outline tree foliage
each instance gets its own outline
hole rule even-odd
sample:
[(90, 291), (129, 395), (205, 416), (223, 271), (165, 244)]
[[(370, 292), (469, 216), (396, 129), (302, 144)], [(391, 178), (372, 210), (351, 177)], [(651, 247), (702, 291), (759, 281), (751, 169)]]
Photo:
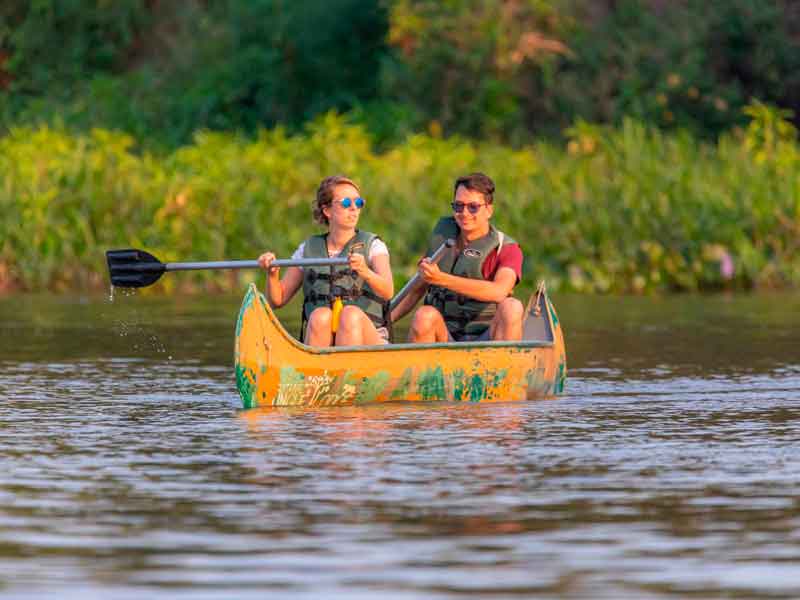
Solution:
[(188, 141), (196, 129), (235, 129), (248, 131), (281, 123), (299, 127), (305, 120), (334, 108), (342, 112), (377, 94), (381, 58), (386, 52), (387, 14), (381, 4), (367, 0), (307, 0), (299, 3), (282, 0), (188, 0), (178, 3), (154, 0), (35, 0), (9, 0), (1, 14), (0, 47), (12, 57), (5, 67), (12, 80), (4, 94), (6, 123), (53, 116), (79, 127), (102, 125), (123, 129), (141, 138), (158, 137), (172, 145)]
[(254, 131), (280, 123), (297, 132), (305, 121), (334, 109), (365, 125), (380, 142), (395, 143), (414, 131), (427, 130), (435, 135), (457, 134), (523, 144), (536, 134), (555, 136), (578, 120), (618, 124), (628, 116), (665, 128), (686, 128), (709, 139), (742, 122), (742, 108), (753, 98), (800, 112), (800, 13), (791, 0), (730, 0), (722, 3), (699, 0), (452, 0), (213, 0), (5, 0), (0, 7), (0, 126), (33, 121), (61, 121), (78, 130), (98, 126), (124, 130), (143, 141), (156, 140), (173, 147), (187, 142), (198, 129)]

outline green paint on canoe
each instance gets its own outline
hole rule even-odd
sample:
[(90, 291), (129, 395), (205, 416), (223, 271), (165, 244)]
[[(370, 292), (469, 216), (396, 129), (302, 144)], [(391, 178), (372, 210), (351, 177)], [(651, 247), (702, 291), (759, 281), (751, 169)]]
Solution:
[(238, 338), (240, 336), (243, 324), (243, 318), (245, 313), (252, 305), (255, 295), (252, 287), (249, 287), (247, 292), (243, 300), (238, 316), (236, 325), (235, 334)]
[(463, 399), (464, 393), (467, 388), (467, 378), (463, 369), (458, 369), (452, 372), (451, 377), (453, 385), (453, 397), (454, 401), (462, 401)]
[(255, 397), (255, 374), (248, 368), (236, 363), (235, 368), (236, 384), (245, 409), (254, 408), (257, 404), (257, 400)]
[(563, 360), (559, 365), (558, 370), (554, 384), (554, 393), (559, 394), (564, 391), (566, 376), (566, 365)]
[(470, 378), (469, 385), (469, 402), (478, 402), (484, 398), (486, 393), (486, 387), (484, 379), (480, 375), (476, 374)]
[(508, 369), (502, 369), (498, 371), (487, 372), (483, 379), (484, 390), (482, 398), (491, 398), (494, 396), (494, 392), (497, 387), (506, 377), (508, 373)]
[(506, 378), (508, 371), (505, 369), (498, 371), (490, 371), (482, 374), (477, 372), (471, 376), (467, 375), (464, 370), (458, 369), (451, 374), (453, 397), (454, 401), (461, 401), (478, 402), (484, 399), (491, 397), (494, 389)]
[(377, 397), (385, 388), (391, 377), (389, 372), (385, 371), (380, 371), (369, 377), (362, 380), (358, 388), (354, 402), (357, 404), (363, 404), (375, 401)]
[(391, 393), (390, 398), (392, 400), (402, 399), (408, 396), (412, 378), (413, 371), (410, 367), (405, 370)]
[(340, 376), (341, 386), (342, 388), (346, 385), (352, 386), (357, 388), (362, 382), (362, 378), (355, 375), (352, 370), (348, 369), (344, 374)]
[(544, 367), (539, 366), (534, 369), (528, 370), (526, 374), (526, 384), (527, 388), (532, 389), (539, 389), (541, 386), (544, 379), (544, 375), (545, 371)]
[(559, 322), (556, 312), (553, 305), (552, 304), (548, 298), (547, 305), (550, 312), (552, 322), (554, 327), (558, 326)]
[(434, 369), (428, 369), (419, 374), (417, 381), (417, 389), (422, 399), (427, 401), (436, 400), (445, 400), (446, 396), (444, 375), (441, 366)]
[(301, 384), (304, 382), (305, 378), (304, 374), (291, 366), (283, 366), (280, 371), (280, 382), (281, 386), (297, 384)]

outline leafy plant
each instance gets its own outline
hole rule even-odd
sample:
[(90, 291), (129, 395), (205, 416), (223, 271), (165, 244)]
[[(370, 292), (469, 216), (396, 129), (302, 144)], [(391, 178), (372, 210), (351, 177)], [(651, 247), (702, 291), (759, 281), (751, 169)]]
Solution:
[[(377, 152), (367, 131), (337, 113), (326, 113), (293, 135), (281, 127), (260, 131), (256, 139), (225, 133), (197, 133), (192, 143), (165, 154), (137, 150), (133, 137), (101, 129), (81, 136), (50, 127), (16, 128), (0, 139), (0, 284), (28, 289), (98, 289), (106, 285), (103, 251), (115, 247), (141, 246), (167, 261), (254, 257), (267, 248), (285, 256), (318, 228), (312, 224), (310, 206), (320, 179), (334, 173), (346, 173), (359, 182), (368, 203), (360, 225), (381, 235), (388, 244), (398, 285), (411, 275), (436, 218), (448, 212), (455, 177), (479, 169), (496, 180), (496, 225), (521, 242), (526, 255), (524, 279), (529, 285), (544, 277), (551, 287), (593, 293), (622, 292), (638, 293), (793, 286), (800, 284), (800, 199), (797, 194), (800, 148), (785, 112), (755, 103), (747, 111), (752, 119), (749, 130), (723, 135), (716, 144), (704, 143), (686, 131), (667, 133), (629, 119), (617, 128), (579, 122), (569, 129), (565, 144), (540, 143), (517, 149), (498, 144), (418, 133)], [(162, 279), (164, 286), (214, 290), (239, 288), (241, 278), (259, 277), (252, 273), (224, 277), (213, 271)]]

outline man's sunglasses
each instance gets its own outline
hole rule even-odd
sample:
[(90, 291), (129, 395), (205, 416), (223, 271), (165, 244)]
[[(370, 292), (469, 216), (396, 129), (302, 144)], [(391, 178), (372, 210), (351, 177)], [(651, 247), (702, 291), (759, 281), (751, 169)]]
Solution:
[(346, 209), (348, 209), (354, 205), (357, 209), (361, 209), (365, 206), (366, 202), (362, 197), (351, 198), (349, 197), (344, 197), (340, 202), (341, 206)]
[(466, 207), (472, 215), (477, 214), (481, 207), (486, 204), (480, 203), (472, 203), (452, 202), (451, 204), (452, 208), (455, 213), (462, 213)]

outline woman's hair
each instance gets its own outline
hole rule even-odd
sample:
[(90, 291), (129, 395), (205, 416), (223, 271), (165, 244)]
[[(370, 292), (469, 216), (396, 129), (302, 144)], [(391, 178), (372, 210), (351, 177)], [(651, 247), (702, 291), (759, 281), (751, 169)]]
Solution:
[(334, 188), (338, 185), (347, 184), (353, 186), (360, 194), (360, 188), (356, 183), (347, 177), (342, 175), (334, 175), (325, 178), (320, 184), (314, 201), (312, 207), (313, 220), (321, 225), (328, 226), (329, 222), (323, 211), (324, 207), (332, 206)]

